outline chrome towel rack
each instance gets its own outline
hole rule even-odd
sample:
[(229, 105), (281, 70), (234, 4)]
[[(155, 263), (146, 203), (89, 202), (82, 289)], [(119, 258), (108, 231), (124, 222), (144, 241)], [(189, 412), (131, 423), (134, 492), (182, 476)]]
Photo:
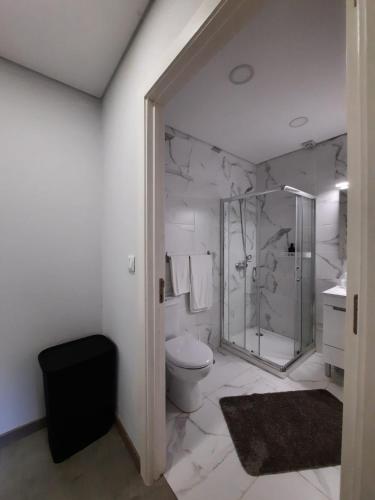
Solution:
[[(166, 262), (170, 263), (171, 257), (166, 251)], [(204, 255), (202, 254), (173, 254), (177, 256), (184, 255)], [(209, 251), (206, 252), (207, 255), (211, 255), (211, 252)]]

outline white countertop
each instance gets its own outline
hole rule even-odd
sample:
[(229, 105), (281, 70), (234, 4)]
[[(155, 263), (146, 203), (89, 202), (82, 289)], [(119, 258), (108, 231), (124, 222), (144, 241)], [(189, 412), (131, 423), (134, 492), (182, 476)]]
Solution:
[(336, 286), (321, 292), (324, 294), (338, 296), (346, 297), (346, 288), (340, 286)]

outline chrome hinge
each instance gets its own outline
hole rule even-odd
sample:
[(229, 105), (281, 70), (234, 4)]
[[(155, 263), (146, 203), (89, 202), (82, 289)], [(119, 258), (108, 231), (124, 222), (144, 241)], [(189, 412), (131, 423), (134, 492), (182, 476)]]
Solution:
[(358, 333), (358, 294), (355, 294), (353, 298), (353, 333), (357, 335)]
[(160, 304), (164, 303), (165, 297), (165, 281), (163, 278), (159, 278), (159, 302)]

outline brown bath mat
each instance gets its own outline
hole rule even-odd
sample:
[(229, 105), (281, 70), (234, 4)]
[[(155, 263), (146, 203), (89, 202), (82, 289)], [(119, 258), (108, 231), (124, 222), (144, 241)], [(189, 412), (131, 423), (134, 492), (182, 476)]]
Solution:
[(220, 404), (239, 458), (245, 470), (251, 475), (255, 476), (331, 466), (340, 465), (343, 404), (326, 390), (304, 390), (230, 397), (220, 398)]

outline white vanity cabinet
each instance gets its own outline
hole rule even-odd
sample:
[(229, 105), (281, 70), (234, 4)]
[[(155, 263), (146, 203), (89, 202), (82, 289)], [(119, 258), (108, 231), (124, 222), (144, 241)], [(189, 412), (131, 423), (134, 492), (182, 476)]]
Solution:
[(346, 296), (346, 290), (341, 287), (337, 286), (323, 292), (323, 356), (326, 368), (326, 375), (331, 376), (331, 365), (336, 366), (340, 368), (344, 368), (344, 350), (345, 328)]

